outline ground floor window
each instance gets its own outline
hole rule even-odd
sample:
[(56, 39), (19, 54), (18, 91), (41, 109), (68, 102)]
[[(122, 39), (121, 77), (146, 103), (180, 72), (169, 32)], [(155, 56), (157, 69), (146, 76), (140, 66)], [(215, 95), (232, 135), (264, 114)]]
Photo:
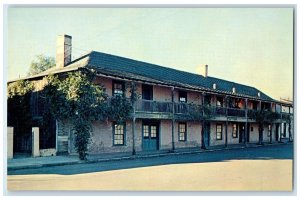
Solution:
[(186, 141), (186, 123), (179, 123), (179, 129), (178, 127), (179, 133), (179, 141)]
[(232, 136), (233, 138), (237, 138), (238, 137), (237, 130), (237, 124), (233, 124), (232, 129)]
[(217, 124), (216, 127), (216, 140), (222, 140), (222, 124)]
[(125, 145), (125, 124), (121, 124), (115, 123), (113, 125), (113, 145)]

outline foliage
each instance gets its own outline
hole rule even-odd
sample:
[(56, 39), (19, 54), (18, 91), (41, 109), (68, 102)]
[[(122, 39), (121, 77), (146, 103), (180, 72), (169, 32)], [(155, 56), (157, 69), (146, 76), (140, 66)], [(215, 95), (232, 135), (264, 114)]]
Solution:
[(68, 73), (66, 77), (61, 77), (50, 75), (47, 78), (47, 84), (44, 89), (44, 96), (46, 107), (49, 108), (49, 113), (57, 120), (69, 119), (73, 125), (74, 132), (76, 136), (75, 141), (75, 147), (79, 155), (80, 159), (86, 159), (87, 152), (90, 139), (90, 132), (92, 128), (92, 121), (97, 120), (102, 120), (111, 119), (119, 122), (124, 121), (130, 117), (132, 110), (132, 106), (129, 100), (121, 95), (115, 96), (109, 99), (108, 98), (104, 88), (101, 86), (93, 83), (95, 76), (93, 73), (72, 72), (74, 73)]
[(49, 57), (42, 54), (41, 55), (37, 55), (35, 59), (31, 62), (30, 67), (28, 74), (28, 76), (31, 76), (40, 73), (49, 69), (55, 66), (55, 59), (53, 57)]
[(211, 118), (212, 116), (212, 109), (209, 104), (205, 105), (203, 105), (189, 104), (189, 115), (192, 120), (196, 121), (203, 120), (207, 120)]
[(117, 121), (119, 123), (126, 121), (127, 118), (128, 120), (131, 116), (132, 108), (133, 110), (131, 102), (127, 99), (120, 95), (117, 95), (112, 97), (111, 96), (110, 103), (108, 110), (108, 117), (112, 119)]
[(15, 131), (20, 133), (23, 134), (27, 133), (32, 123), (32, 118), (30, 110), (30, 96), (31, 90), (32, 92), (34, 88), (32, 83), (28, 81), (20, 80), (17, 81), (9, 84), (7, 89), (8, 101), (8, 111), (7, 109), (8, 117), (8, 125), (14, 127)]
[(101, 119), (105, 118), (107, 104), (106, 102), (107, 96), (104, 91), (104, 88), (98, 85), (92, 83), (94, 77), (90, 74), (86, 74), (79, 72), (75, 72), (71, 73), (68, 73), (67, 77), (60, 80), (58, 76), (50, 75), (47, 78), (48, 83), (44, 89), (44, 97), (47, 108), (49, 108), (49, 112), (58, 120), (69, 119), (73, 125), (75, 136), (76, 134), (75, 147), (79, 155), (80, 159), (86, 159), (88, 143), (90, 138), (91, 124), (93, 120)]

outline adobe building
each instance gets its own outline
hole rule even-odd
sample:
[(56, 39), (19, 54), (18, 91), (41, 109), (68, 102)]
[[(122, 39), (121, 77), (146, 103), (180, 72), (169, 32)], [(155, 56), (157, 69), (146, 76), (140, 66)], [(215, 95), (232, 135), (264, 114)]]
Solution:
[[(276, 142), (292, 140), (293, 134), (288, 132), (288, 126), (293, 126), (285, 121), (285, 115), (293, 116), (293, 104), (289, 102), (283, 102), (275, 100), (256, 88), (209, 76), (207, 64), (204, 68), (204, 74), (196, 74), (113, 55), (93, 51), (75, 60), (71, 61), (72, 43), (72, 37), (67, 35), (58, 36), (57, 51), (57, 66), (39, 74), (26, 78), (26, 79), (34, 82), (36, 86), (32, 105), (33, 105), (32, 113), (36, 118), (42, 114), (37, 102), (39, 93), (43, 88), (43, 77), (49, 74), (57, 74), (83, 70), (93, 70), (98, 75), (95, 82), (105, 86), (108, 96), (123, 95), (130, 97), (125, 85), (134, 82), (137, 87), (137, 93), (141, 96), (134, 104), (134, 111), (132, 119), (120, 124), (113, 121), (102, 122), (94, 120), (89, 149), (89, 154), (97, 154), (117, 152), (171, 151), (181, 148), (206, 148), (217, 145), (246, 144), (259, 142), (258, 122), (248, 116), (251, 111), (268, 110), (279, 114), (280, 118), (271, 124), (264, 124), (263, 142)], [(74, 146), (74, 135), (72, 131), (72, 125), (66, 120), (53, 122), (51, 135), (52, 147), (57, 154), (63, 153), (72, 154), (76, 153)], [(204, 112), (204, 106), (209, 107), (211, 116), (205, 120), (194, 120), (190, 118), (191, 112), (195, 112), (194, 108), (198, 107), (201, 116)], [(42, 134), (39, 142), (43, 141)]]

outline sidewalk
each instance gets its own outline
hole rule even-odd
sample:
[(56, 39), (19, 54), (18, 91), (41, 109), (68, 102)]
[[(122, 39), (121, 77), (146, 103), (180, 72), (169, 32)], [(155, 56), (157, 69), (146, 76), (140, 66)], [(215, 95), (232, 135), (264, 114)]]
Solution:
[(27, 169), (44, 167), (49, 166), (56, 166), (76, 164), (87, 163), (105, 162), (110, 161), (124, 160), (135, 159), (156, 157), (160, 157), (174, 155), (196, 154), (200, 153), (216, 151), (223, 151), (233, 149), (255, 148), (257, 147), (273, 145), (283, 145), (288, 143), (264, 143), (264, 145), (259, 145), (252, 143), (248, 143), (246, 148), (244, 144), (240, 144), (228, 145), (226, 148), (224, 145), (216, 146), (211, 146), (204, 150), (199, 147), (195, 148), (187, 148), (177, 149), (173, 151), (167, 150), (158, 151), (152, 152), (138, 152), (133, 156), (131, 152), (123, 153), (117, 153), (92, 155), (88, 155), (86, 161), (80, 161), (77, 155), (56, 156), (50, 157), (32, 157), (11, 159), (7, 160), (7, 167), (8, 171), (10, 170)]

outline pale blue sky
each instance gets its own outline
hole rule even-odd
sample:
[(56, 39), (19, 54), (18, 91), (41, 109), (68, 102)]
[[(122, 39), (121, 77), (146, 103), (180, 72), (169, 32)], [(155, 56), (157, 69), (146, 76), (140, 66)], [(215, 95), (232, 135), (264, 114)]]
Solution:
[(56, 36), (60, 34), (70, 34), (73, 38), (73, 57), (76, 58), (90, 50), (99, 51), (131, 58), (195, 73), (198, 66), (205, 64), (209, 66), (208, 75), (256, 87), (276, 99), (283, 98), (292, 98), (293, 91), (293, 8), (178, 8), (174, 9), (158, 8), (137, 8), (133, 9), (125, 8), (35, 8), (10, 8), (8, 11), (8, 80), (25, 76), (35, 55), (42, 54), (55, 57), (56, 43)]

